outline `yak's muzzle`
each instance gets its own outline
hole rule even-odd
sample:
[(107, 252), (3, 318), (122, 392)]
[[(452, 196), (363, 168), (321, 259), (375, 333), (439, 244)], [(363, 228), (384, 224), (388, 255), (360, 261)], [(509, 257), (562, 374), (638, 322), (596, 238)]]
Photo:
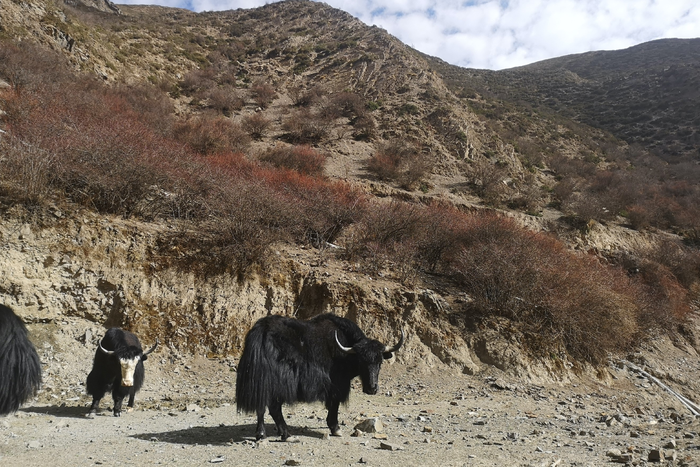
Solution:
[(134, 384), (134, 375), (136, 367), (140, 360), (140, 357), (136, 357), (131, 359), (120, 359), (121, 371), (121, 385), (125, 387), (132, 387)]

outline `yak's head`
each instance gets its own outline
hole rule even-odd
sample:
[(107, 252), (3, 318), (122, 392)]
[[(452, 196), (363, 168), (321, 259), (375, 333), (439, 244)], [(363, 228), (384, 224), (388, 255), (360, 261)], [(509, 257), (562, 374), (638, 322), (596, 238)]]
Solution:
[(139, 362), (146, 360), (148, 355), (156, 349), (159, 343), (157, 338), (155, 345), (148, 351), (144, 353), (140, 347), (134, 346), (130, 346), (126, 349), (114, 350), (106, 350), (99, 342), (99, 347), (101, 351), (108, 355), (113, 355), (117, 357), (119, 361), (121, 369), (121, 385), (125, 387), (132, 387), (134, 384), (134, 374)]
[(363, 387), (363, 392), (367, 394), (376, 394), (378, 390), (378, 377), (383, 360), (391, 358), (394, 352), (398, 350), (404, 343), (404, 334), (402, 330), (400, 340), (394, 345), (389, 347), (376, 340), (364, 338), (356, 343), (351, 347), (345, 347), (340, 343), (336, 330), (335, 335), (336, 342), (341, 351), (347, 354), (352, 354), (356, 355), (359, 361), (360, 376)]

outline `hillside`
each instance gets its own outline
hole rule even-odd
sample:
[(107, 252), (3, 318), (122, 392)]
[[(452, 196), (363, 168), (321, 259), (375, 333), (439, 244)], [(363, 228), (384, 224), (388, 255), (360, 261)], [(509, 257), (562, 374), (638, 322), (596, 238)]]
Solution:
[(471, 88), (499, 98), (538, 110), (553, 112), (606, 131), (629, 144), (638, 144), (669, 162), (697, 161), (700, 153), (697, 106), (700, 99), (696, 84), (699, 75), (700, 39), (665, 39), (638, 45), (625, 50), (593, 52), (556, 58), (517, 68), (498, 72), (463, 70), (437, 63), (437, 67), (444, 70), (453, 86)]
[[(351, 317), (387, 341), (398, 326), (411, 332), (403, 362), (423, 360), (473, 375), (489, 367), (532, 378), (565, 378), (606, 364), (609, 355), (624, 355), (656, 335), (696, 344), (692, 319), (697, 314), (700, 271), (700, 185), (692, 81), (698, 65), (696, 41), (664, 41), (621, 51), (566, 57), (503, 72), (459, 69), (419, 53), (382, 31), (323, 4), (304, 1), (277, 2), (257, 9), (200, 13), (157, 7), (35, 0), (0, 4), (2, 171), (3, 257), (8, 266), (0, 277), (0, 296), (31, 322), (54, 322), (66, 316), (104, 325), (122, 325), (148, 337), (161, 336), (175, 349), (216, 356), (240, 354), (243, 336), (256, 317), (272, 312), (307, 317), (327, 310)], [(659, 83), (650, 96), (648, 79)], [(664, 110), (647, 119), (650, 108)]]

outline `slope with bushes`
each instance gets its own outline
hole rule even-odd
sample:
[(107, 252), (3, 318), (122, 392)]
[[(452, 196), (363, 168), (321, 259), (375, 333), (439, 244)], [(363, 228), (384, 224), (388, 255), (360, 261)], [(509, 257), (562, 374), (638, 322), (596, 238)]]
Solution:
[[(428, 313), (465, 339), (473, 332), (505, 322), (518, 343), (532, 358), (560, 353), (581, 362), (603, 364), (609, 353), (626, 352), (656, 332), (678, 334), (697, 303), (700, 254), (692, 241), (696, 226), (695, 186), (676, 180), (648, 180), (633, 150), (601, 129), (458, 86), (431, 70), (429, 61), (377, 28), (369, 28), (340, 11), (313, 2), (284, 2), (250, 10), (200, 14), (156, 7), (121, 7), (122, 15), (40, 1), (46, 13), (37, 31), (51, 22), (72, 37), (80, 50), (90, 50), (90, 58), (83, 62), (52, 37), (17, 43), (22, 25), (4, 29), (0, 63), (2, 124), (0, 198), (5, 216), (22, 212), (39, 230), (46, 211), (78, 212), (84, 210), (162, 225), (142, 269), (156, 278), (164, 271), (211, 279), (225, 275), (244, 281), (268, 274), (275, 255), (303, 247), (321, 270), (329, 264), (410, 290), (439, 289), (450, 308), (425, 304)], [(687, 242), (672, 233), (657, 233), (656, 247), (625, 251), (611, 249), (583, 254), (566, 246), (583, 244), (597, 221), (621, 229), (629, 222), (638, 230), (650, 225), (683, 233)], [(310, 297), (301, 295), (298, 306), (319, 309)], [(650, 206), (666, 210), (640, 221)], [(524, 218), (539, 231), (528, 230), (517, 219)], [(350, 298), (347, 313), (359, 313)], [(648, 154), (649, 171), (658, 163)]]

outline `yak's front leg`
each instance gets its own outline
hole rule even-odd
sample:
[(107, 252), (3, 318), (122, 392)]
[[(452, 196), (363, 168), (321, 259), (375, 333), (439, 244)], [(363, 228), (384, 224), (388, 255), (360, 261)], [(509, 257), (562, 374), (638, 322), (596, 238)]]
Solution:
[(114, 403), (113, 412), (114, 417), (121, 417), (122, 407), (123, 401), (126, 395), (124, 391), (118, 386), (113, 389), (112, 395)]
[(326, 402), (326, 407), (328, 411), (327, 418), (327, 425), (331, 432), (331, 436), (342, 436), (339, 425), (338, 420), (338, 414), (340, 402), (337, 400), (331, 400)]
[(282, 441), (286, 441), (290, 435), (288, 428), (281, 410), (282, 404), (278, 402), (274, 402), (269, 406), (269, 411), (276, 425), (278, 433), (281, 437)]
[(132, 411), (134, 406), (135, 398), (135, 392), (136, 392), (134, 387), (131, 387), (130, 391), (129, 392), (129, 397), (127, 405), (127, 413)]
[(89, 417), (93, 417), (97, 412), (98, 411), (100, 402), (102, 397), (93, 396), (93, 400), (91, 406), (87, 415)]

